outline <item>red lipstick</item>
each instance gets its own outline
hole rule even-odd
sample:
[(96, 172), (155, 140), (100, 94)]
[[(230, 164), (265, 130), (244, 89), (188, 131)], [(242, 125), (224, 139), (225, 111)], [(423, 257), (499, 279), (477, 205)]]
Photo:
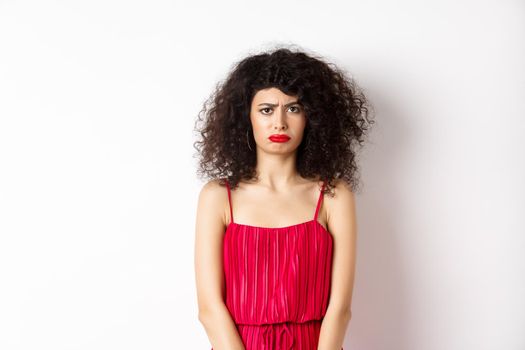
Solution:
[(286, 142), (291, 139), (290, 138), (288, 135), (282, 134), (274, 134), (270, 136), (269, 135), (269, 139), (273, 142)]

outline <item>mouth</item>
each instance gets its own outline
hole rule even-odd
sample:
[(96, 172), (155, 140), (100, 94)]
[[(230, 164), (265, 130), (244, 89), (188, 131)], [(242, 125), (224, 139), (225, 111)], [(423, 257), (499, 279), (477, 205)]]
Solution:
[(282, 134), (274, 134), (270, 136), (269, 135), (269, 139), (273, 142), (278, 142), (283, 143), (281, 142), (286, 142), (291, 139), (290, 138), (288, 135)]

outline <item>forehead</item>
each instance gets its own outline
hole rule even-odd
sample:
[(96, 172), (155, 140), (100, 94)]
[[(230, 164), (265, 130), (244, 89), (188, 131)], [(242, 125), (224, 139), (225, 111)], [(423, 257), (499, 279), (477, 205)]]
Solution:
[(296, 99), (296, 96), (292, 95), (287, 95), (277, 88), (273, 87), (269, 88), (260, 90), (255, 94), (253, 99), (254, 103), (257, 102), (264, 102), (275, 103), (281, 101), (284, 103), (292, 101)]

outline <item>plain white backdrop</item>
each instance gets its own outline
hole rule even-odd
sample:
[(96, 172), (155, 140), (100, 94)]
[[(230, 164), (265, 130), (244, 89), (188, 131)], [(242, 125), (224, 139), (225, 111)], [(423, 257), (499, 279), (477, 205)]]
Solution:
[(525, 350), (525, 156), (525, 4), (521, 1), (226, 1), (4, 1), (0, 1), (0, 348), (4, 350), (211, 349), (210, 343), (198, 319), (193, 263), (195, 211), (198, 193), (204, 182), (196, 177), (193, 124), (204, 100), (237, 60), (277, 44), (294, 44), (314, 52), (347, 70), (367, 93), (375, 107), (376, 121), (371, 138), (361, 157), (363, 191), (358, 194), (358, 259), (351, 320), (345, 339), (344, 350)]

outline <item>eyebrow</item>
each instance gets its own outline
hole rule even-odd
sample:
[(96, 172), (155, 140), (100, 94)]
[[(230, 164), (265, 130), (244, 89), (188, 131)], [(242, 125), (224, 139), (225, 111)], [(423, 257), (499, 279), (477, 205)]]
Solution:
[[(271, 106), (273, 107), (277, 107), (278, 105), (279, 104), (264, 103), (260, 103), (262, 104), (258, 104), (258, 106), (265, 105)], [(285, 107), (295, 104), (301, 104), (297, 101), (294, 101), (284, 105)]]

